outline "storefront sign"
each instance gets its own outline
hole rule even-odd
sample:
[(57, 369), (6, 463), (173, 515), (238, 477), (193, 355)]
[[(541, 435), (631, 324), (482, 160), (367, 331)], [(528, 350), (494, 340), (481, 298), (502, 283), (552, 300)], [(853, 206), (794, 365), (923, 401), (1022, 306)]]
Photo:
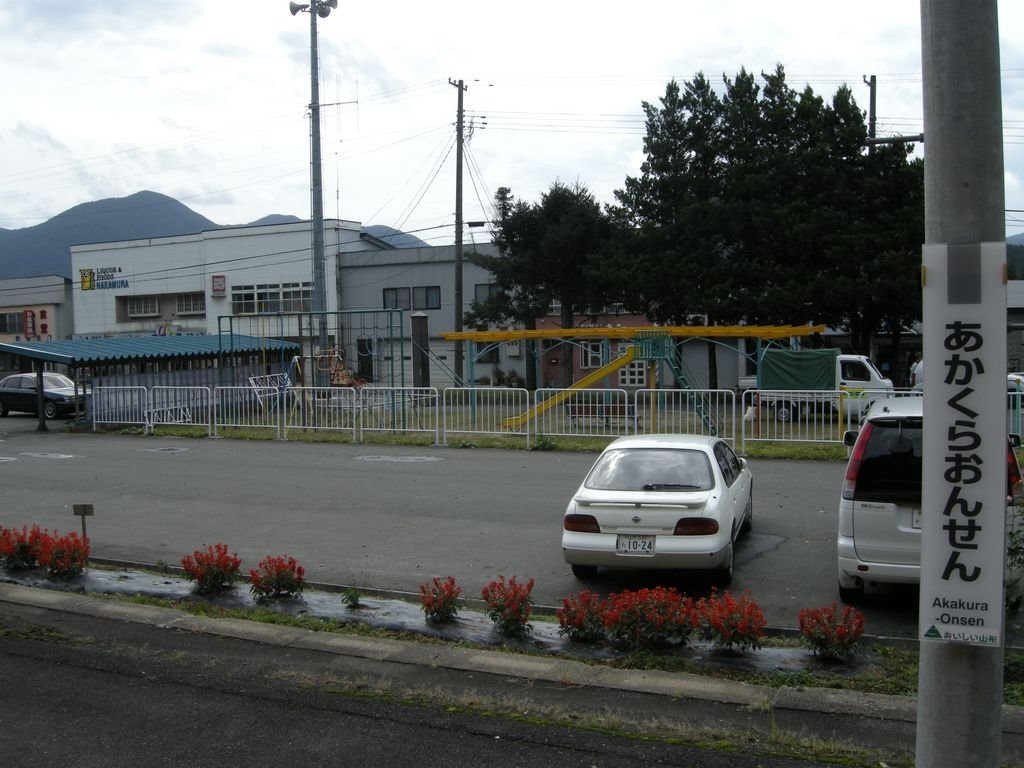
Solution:
[(120, 267), (105, 267), (92, 269), (79, 269), (81, 290), (121, 289), (130, 287), (128, 279), (119, 277), (122, 271)]

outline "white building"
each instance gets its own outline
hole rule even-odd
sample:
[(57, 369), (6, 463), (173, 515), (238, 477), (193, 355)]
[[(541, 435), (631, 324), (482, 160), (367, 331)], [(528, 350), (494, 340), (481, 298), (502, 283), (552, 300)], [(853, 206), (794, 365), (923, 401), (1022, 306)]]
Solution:
[[(73, 246), (71, 252), (74, 292), (74, 337), (83, 339), (121, 336), (235, 334), (297, 340), (316, 357), (340, 356), (357, 376), (373, 381), (411, 385), (410, 315), (425, 313), (430, 330), (431, 384), (442, 386), (451, 384), (454, 344), (441, 341), (440, 334), (455, 329), (455, 247), (394, 248), (361, 230), (359, 222), (325, 220), (326, 314), (322, 317), (311, 314), (313, 297), (310, 223), (306, 222), (210, 230), (189, 235)], [(468, 310), (474, 298), (486, 296), (493, 288), (491, 274), (464, 257), (462, 311)], [(326, 325), (327, 349), (319, 349), (321, 323)], [(495, 249), (489, 244), (476, 248), (492, 254)], [(501, 366), (499, 356), (491, 364)]]

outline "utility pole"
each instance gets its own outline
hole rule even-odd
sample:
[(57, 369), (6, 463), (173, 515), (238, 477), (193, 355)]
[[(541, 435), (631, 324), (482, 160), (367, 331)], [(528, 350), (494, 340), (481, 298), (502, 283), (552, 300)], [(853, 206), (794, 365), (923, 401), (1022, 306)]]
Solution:
[(878, 144), (890, 144), (924, 142), (924, 134), (905, 136), (896, 136), (881, 138), (877, 138), (877, 78), (874, 74), (869, 77), (862, 76), (864, 83), (869, 86), (869, 109), (868, 136), (866, 144), (869, 148)]
[(301, 4), (293, 1), (288, 6), (293, 17), (302, 11), (310, 15), (311, 89), (311, 101), (310, 105), (311, 121), (310, 147), (311, 165), (312, 252), (313, 272), (313, 311), (319, 317), (318, 343), (322, 354), (327, 346), (326, 289), (326, 260), (324, 238), (321, 144), (317, 24), (317, 17), (326, 18), (337, 5), (337, 0), (313, 0), (312, 4)]
[(876, 101), (877, 79), (876, 75), (871, 75), (870, 79), (863, 77), (864, 83), (869, 86), (869, 113), (868, 136), (870, 140), (876, 139)]
[[(454, 332), (463, 331), (463, 231), (462, 189), (464, 108), (463, 95), (467, 88), (462, 79), (455, 81), (449, 78), (449, 83), (458, 89), (456, 133), (456, 194), (454, 258), (455, 264), (454, 307)], [(455, 386), (463, 386), (464, 352), (464, 342), (458, 338), (455, 342), (454, 357)]]
[(925, 157), (925, 241), (922, 260), (924, 356), (932, 373), (924, 393), (922, 502), (916, 762), (917, 768), (998, 768), (1001, 754), (1005, 606), (1004, 579), (1007, 492), (1005, 403), (1006, 337), (1006, 273), (1004, 169), (997, 0), (921, 0), (922, 56)]

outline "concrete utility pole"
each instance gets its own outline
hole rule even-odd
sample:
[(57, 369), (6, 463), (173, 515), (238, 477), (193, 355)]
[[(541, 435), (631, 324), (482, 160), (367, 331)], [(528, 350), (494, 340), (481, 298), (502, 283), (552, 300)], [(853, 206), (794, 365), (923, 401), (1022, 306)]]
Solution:
[[(929, 360), (929, 385), (924, 394), (924, 480), (922, 506), (921, 630), (916, 757), (917, 768), (999, 766), (1002, 728), (1003, 623), (1002, 569), (1005, 541), (1005, 366), (1006, 360), (1004, 174), (997, 0), (921, 0), (925, 162), (925, 238), (923, 274), (925, 358)], [(957, 592), (968, 597), (946, 600), (935, 596)]]
[(317, 341), (322, 354), (327, 346), (326, 289), (326, 260), (324, 238), (320, 114), (317, 23), (317, 17), (326, 18), (337, 5), (337, 0), (315, 0), (310, 4), (290, 3), (289, 10), (293, 16), (304, 11), (310, 15), (311, 125), (310, 144), (311, 164), (312, 253), (313, 291), (312, 311), (318, 313), (319, 327)]
[[(455, 268), (454, 299), (454, 332), (463, 331), (463, 249), (462, 172), (463, 164), (464, 118), (463, 95), (467, 88), (462, 80), (456, 81), (449, 79), (449, 83), (457, 88), (458, 96), (457, 110), (456, 183), (455, 238), (454, 252)], [(464, 354), (464, 342), (459, 338), (455, 343), (453, 366), (456, 386), (463, 386)]]

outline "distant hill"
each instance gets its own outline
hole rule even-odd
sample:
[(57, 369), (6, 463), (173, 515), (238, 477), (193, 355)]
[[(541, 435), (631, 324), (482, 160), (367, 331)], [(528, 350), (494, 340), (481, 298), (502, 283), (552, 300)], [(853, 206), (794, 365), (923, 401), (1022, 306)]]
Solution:
[(110, 198), (78, 205), (59, 214), (41, 224), (20, 229), (0, 231), (0, 278), (25, 277), (47, 275), (71, 276), (70, 246), (82, 244), (187, 234), (219, 228), (217, 224), (195, 212), (174, 199), (155, 192), (144, 191), (122, 198)]
[[(78, 205), (59, 214), (39, 225), (11, 230), (0, 228), (0, 279), (53, 275), (71, 277), (70, 246), (77, 245), (192, 234), (204, 231), (226, 228), (197, 213), (173, 198), (151, 191), (142, 191), (123, 198), (110, 198)], [(364, 231), (396, 247), (425, 247), (426, 243), (412, 235), (384, 226), (367, 226)], [(272, 214), (250, 223), (236, 226), (269, 225), (304, 221), (296, 216)]]

